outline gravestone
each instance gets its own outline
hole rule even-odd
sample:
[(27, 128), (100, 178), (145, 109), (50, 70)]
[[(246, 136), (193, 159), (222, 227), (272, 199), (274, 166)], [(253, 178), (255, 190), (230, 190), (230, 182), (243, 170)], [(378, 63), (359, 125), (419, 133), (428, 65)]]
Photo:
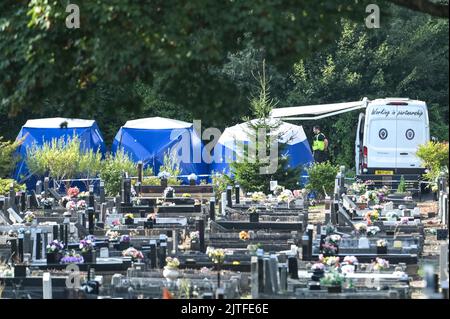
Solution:
[(105, 186), (104, 181), (100, 181), (99, 188), (99, 199), (101, 204), (105, 203)]
[(157, 244), (156, 240), (150, 240), (150, 253), (149, 251), (150, 267), (153, 268), (157, 268)]
[(23, 244), (24, 254), (25, 257), (25, 254), (32, 254), (33, 244), (31, 234), (31, 232), (27, 231), (24, 234)]
[(258, 250), (257, 253), (257, 257), (258, 265), (257, 270), (258, 268), (258, 292), (260, 293), (264, 292), (264, 263), (263, 254), (262, 250)]
[(360, 239), (359, 237), (358, 244), (358, 248), (363, 249), (369, 249), (370, 247), (370, 243), (368, 238), (366, 237), (361, 237)]
[(122, 185), (122, 196), (121, 201), (126, 205), (130, 205), (131, 203), (131, 179), (127, 178), (123, 178)]
[(95, 224), (94, 221), (94, 209), (93, 207), (89, 207), (87, 210), (88, 216), (88, 231), (90, 235), (93, 235), (94, 233)]
[(209, 212), (209, 216), (210, 220), (215, 221), (215, 197), (211, 197), (210, 199)]
[(449, 233), (448, 229), (437, 229), (436, 232), (436, 236), (438, 241), (445, 240), (447, 240), (448, 236), (448, 231)]
[(63, 222), (64, 228), (64, 245), (67, 250), (68, 244), (68, 240), (69, 230), (70, 220), (69, 218), (65, 218)]
[(298, 261), (296, 256), (289, 256), (288, 259), (288, 269), (289, 277), (293, 279), (299, 279), (298, 274)]
[(240, 203), (240, 187), (239, 185), (235, 185), (235, 203), (238, 204)]
[(100, 205), (100, 213), (98, 222), (100, 223), (104, 223), (106, 219), (107, 208), (107, 204), (103, 202)]
[(16, 199), (16, 194), (13, 183), (10, 184), (9, 195), (9, 206), (14, 209), (17, 210)]
[(449, 263), (449, 250), (448, 245), (449, 244), (445, 243), (440, 245), (439, 265), (440, 269), (440, 281), (442, 286), (442, 283), (449, 280), (448, 276), (449, 268), (448, 261)]
[(35, 191), (33, 189), (32, 192), (30, 199), (30, 208), (32, 209), (36, 209), (40, 207), (40, 203), (37, 197), (37, 195)]
[(41, 250), (41, 259), (47, 258), (46, 257), (46, 248), (49, 242), (49, 234), (51, 237), (52, 233), (50, 233), (46, 230), (42, 230), (42, 236), (41, 243), (42, 241)]
[(224, 215), (225, 217), (226, 213), (227, 200), (227, 196), (226, 192), (224, 192), (222, 193), (221, 194), (220, 210), (223, 217)]
[(25, 212), (27, 208), (27, 199), (26, 194), (23, 190), (21, 193), (20, 191), (20, 210), (21, 212)]
[(173, 240), (172, 254), (176, 255), (178, 252), (178, 231), (177, 229), (173, 229), (172, 232), (172, 242)]
[(41, 229), (36, 229), (35, 234), (34, 240), (33, 255), (33, 260), (40, 260), (41, 258), (42, 248), (41, 244), (42, 246), (41, 239), (42, 241), (41, 234)]
[(88, 206), (88, 207), (92, 207), (94, 210), (95, 212), (95, 201), (94, 186), (92, 185), (90, 185), (89, 188)]
[(18, 237), (18, 252), (19, 262), (21, 262), (21, 264), (24, 260), (24, 234), (19, 234)]
[(49, 272), (45, 272), (43, 275), (43, 299), (52, 299), (52, 287), (51, 276)]
[(55, 200), (59, 201), (63, 198), (62, 197), (55, 189), (51, 188), (49, 188), (48, 191)]
[(167, 242), (162, 242), (160, 243), (159, 256), (158, 255), (159, 263), (159, 268), (164, 268), (166, 261), (165, 261), (167, 253)]
[(100, 258), (109, 258), (109, 249), (107, 247), (104, 247), (100, 248)]
[(226, 203), (227, 207), (228, 207), (232, 208), (233, 204), (232, 206), (232, 188), (231, 186), (227, 186), (226, 193), (226, 199), (227, 205)]
[(143, 163), (142, 161), (138, 161), (137, 166), (138, 178), (138, 182), (141, 183), (143, 182)]
[(288, 278), (287, 269), (287, 265), (285, 264), (281, 264), (279, 267), (280, 286), (280, 291), (282, 292), (286, 292), (288, 288), (288, 283), (287, 276)]
[(40, 180), (36, 182), (36, 194), (40, 194), (39, 195), (41, 194), (43, 190), (42, 189), (42, 181)]
[(202, 218), (197, 217), (197, 221), (196, 219), (197, 225), (197, 229), (199, 232), (199, 246), (200, 252), (204, 253), (206, 251), (205, 244), (205, 226), (204, 219)]
[(308, 244), (308, 252), (307, 252), (309, 257), (313, 256), (312, 255), (313, 237), (314, 226), (311, 224), (307, 226), (307, 234), (309, 239)]
[(273, 288), (273, 292), (276, 293), (279, 291), (278, 274), (278, 260), (276, 255), (275, 254), (271, 254), (273, 255), (270, 255), (270, 272), (271, 284)]
[(264, 293), (266, 293), (270, 294), (275, 292), (272, 283), (271, 269), (270, 264), (271, 264), (270, 259), (270, 257), (266, 256), (265, 255), (263, 259), (264, 269)]
[(45, 177), (44, 180), (44, 195), (46, 198), (49, 194), (49, 177)]
[(259, 285), (258, 270), (258, 257), (256, 256), (252, 256), (251, 259), (251, 291), (252, 299), (257, 299), (259, 295), (259, 288), (258, 283)]
[(309, 236), (307, 235), (303, 235), (302, 238), (302, 260), (310, 260), (311, 258), (311, 256), (309, 252)]

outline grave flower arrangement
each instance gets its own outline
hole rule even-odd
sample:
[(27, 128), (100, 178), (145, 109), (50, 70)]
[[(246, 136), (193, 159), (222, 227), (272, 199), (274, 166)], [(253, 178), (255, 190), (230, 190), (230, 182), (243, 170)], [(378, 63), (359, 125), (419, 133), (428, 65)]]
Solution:
[(187, 193), (183, 193), (182, 196), (182, 198), (191, 198), (191, 194)]
[(89, 196), (89, 192), (85, 191), (84, 192), (80, 192), (77, 197), (80, 199), (87, 199)]
[(70, 250), (72, 251), (67, 252), (63, 258), (59, 261), (63, 264), (80, 263), (84, 263), (84, 257), (79, 254), (74, 251), (76, 250)]
[(132, 247), (130, 247), (122, 252), (122, 256), (127, 257), (131, 257), (132, 261), (136, 261), (140, 259), (143, 259), (144, 257), (141, 251), (138, 250)]
[(131, 241), (131, 237), (128, 235), (121, 235), (120, 238), (120, 242), (127, 243), (129, 243)]
[(64, 249), (64, 245), (63, 243), (58, 241), (59, 240), (53, 240), (52, 242), (47, 245), (46, 249), (48, 254), (59, 253), (61, 253)]
[(166, 187), (163, 194), (164, 198), (173, 198), (175, 194), (175, 192), (174, 188), (170, 187)]
[(327, 287), (332, 287), (336, 289), (332, 289), (334, 290), (329, 289), (329, 292), (340, 292), (341, 290), (342, 285), (345, 279), (346, 278), (337, 271), (330, 271), (332, 272), (326, 274), (320, 281), (320, 284)]
[(194, 241), (198, 241), (199, 239), (199, 231), (192, 231), (191, 233), (190, 231), (189, 237), (192, 243), (193, 240)]
[(372, 202), (376, 204), (379, 203), (378, 192), (376, 191), (367, 191), (366, 194), (365, 194), (369, 202)]
[(249, 240), (250, 238), (250, 237), (249, 233), (245, 231), (241, 231), (239, 234), (239, 239), (245, 241)]
[(286, 189), (283, 186), (279, 185), (278, 185), (274, 188), (273, 193), (276, 196), (282, 195), (280, 194)]
[(76, 208), (80, 210), (83, 210), (87, 208), (87, 204), (85, 200), (78, 200), (76, 203)]
[(364, 218), (366, 219), (368, 225), (371, 225), (373, 222), (378, 221), (379, 217), (379, 215), (378, 211), (370, 211), (366, 213)]
[(35, 219), (36, 217), (34, 213), (30, 211), (29, 211), (25, 213), (24, 219), (25, 223), (32, 223)]
[(75, 198), (79, 195), (80, 191), (78, 188), (79, 187), (69, 187), (67, 191), (67, 195), (71, 198)]
[(73, 200), (69, 200), (66, 204), (65, 208), (68, 210), (76, 210), (77, 206), (76, 202)]
[(291, 191), (289, 190), (283, 190), (283, 192), (279, 195), (277, 197), (277, 201), (280, 203), (286, 203), (290, 202), (293, 198), (293, 195)]
[(133, 206), (137, 206), (141, 205), (141, 198), (136, 196), (135, 195), (132, 199), (132, 204)]
[(387, 247), (387, 241), (383, 239), (381, 239), (377, 240), (377, 244), (376, 242), (377, 247)]
[(128, 213), (124, 215), (124, 218), (127, 219), (134, 219), (134, 215), (132, 213)]
[(178, 269), (180, 265), (180, 261), (176, 258), (168, 257), (164, 260), (166, 261), (166, 267), (170, 268), (171, 269)]
[(115, 227), (122, 225), (121, 224), (120, 220), (118, 219), (116, 219), (112, 221), (112, 226)]
[(327, 266), (332, 267), (339, 267), (340, 258), (335, 256), (330, 256), (324, 257), (323, 253), (322, 255), (321, 253), (319, 256), (319, 262)]
[(325, 266), (324, 264), (320, 262), (318, 262), (314, 263), (311, 267), (311, 269), (314, 273), (314, 271), (323, 271), (325, 270)]
[(247, 250), (251, 253), (249, 254), (255, 254), (257, 250), (261, 248), (261, 244), (259, 243), (255, 244), (251, 244), (247, 246)]
[(51, 209), (54, 203), (54, 198), (49, 198), (51, 197), (45, 198), (47, 197), (43, 197), (40, 199), (40, 203), (44, 208), (45, 209)]
[(380, 215), (384, 207), (382, 205), (376, 204), (378, 205), (374, 205), (373, 208), (373, 209), (379, 213)]
[(356, 235), (358, 235), (363, 236), (367, 234), (367, 230), (368, 228), (366, 224), (364, 223), (358, 223), (356, 224), (355, 225), (355, 229)]
[(367, 191), (367, 187), (366, 183), (364, 183), (360, 181), (357, 181), (353, 183), (352, 184), (349, 188), (350, 191), (354, 194), (362, 194), (366, 192)]
[(359, 264), (358, 259), (354, 256), (345, 256), (343, 260), (343, 264), (352, 265), (357, 265)]
[(107, 238), (108, 236), (109, 241), (115, 241), (119, 239), (120, 238), (120, 234), (117, 231), (109, 230), (106, 233)]
[(80, 240), (79, 247), (82, 253), (85, 253), (93, 251), (95, 248), (95, 237), (90, 235), (85, 238), (86, 239)]
[(375, 262), (372, 265), (374, 270), (377, 271), (383, 270), (385, 269), (389, 269), (389, 261), (385, 260), (386, 259), (379, 258), (377, 257)]
[(252, 201), (256, 202), (260, 202), (265, 200), (266, 199), (266, 195), (262, 192), (253, 192), (251, 196), (252, 200)]
[(382, 230), (377, 226), (369, 226), (367, 229), (367, 235), (371, 237), (374, 236)]
[(214, 264), (222, 264), (224, 261), (225, 255), (225, 251), (222, 249), (216, 249), (212, 247), (208, 247), (206, 252)]
[(388, 221), (397, 221), (398, 217), (399, 217), (397, 213), (398, 212), (393, 211), (389, 211), (391, 212), (386, 213), (386, 217)]

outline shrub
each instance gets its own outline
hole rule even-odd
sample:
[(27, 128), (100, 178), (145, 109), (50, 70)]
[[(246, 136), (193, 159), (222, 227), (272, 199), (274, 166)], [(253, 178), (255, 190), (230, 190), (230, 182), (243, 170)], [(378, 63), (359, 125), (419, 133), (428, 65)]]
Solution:
[(122, 177), (125, 171), (130, 176), (137, 176), (137, 168), (134, 162), (130, 158), (123, 150), (119, 150), (113, 155), (109, 154), (102, 163), (100, 170), (100, 177), (105, 183), (105, 190), (108, 196), (115, 196), (120, 193)]
[(322, 163), (316, 163), (310, 166), (307, 170), (309, 177), (308, 182), (306, 188), (311, 191), (316, 191), (318, 195), (323, 197), (325, 195), (324, 188), (327, 194), (332, 194), (334, 190), (335, 180), (337, 174), (339, 170), (339, 167), (333, 165), (329, 162), (324, 162)]
[(0, 178), (0, 195), (8, 195), (9, 193), (11, 183), (13, 183), (14, 190), (17, 192), (20, 191), (25, 191), (26, 189), (26, 185), (22, 184), (18, 184), (15, 180), (11, 179), (6, 179)]
[(14, 167), (19, 159), (19, 157), (14, 154), (17, 148), (22, 144), (23, 140), (18, 140), (13, 142), (9, 141), (3, 141), (3, 137), (0, 135), (0, 178), (3, 178), (9, 176), (14, 168)]
[(402, 175), (397, 189), (397, 193), (406, 193), (406, 183), (403, 175)]
[[(448, 142), (435, 142), (431, 141), (427, 143), (419, 146), (416, 155), (421, 159), (423, 166), (427, 168), (428, 172), (424, 176), (425, 179), (431, 182), (431, 187), (435, 189), (437, 186), (437, 180), (441, 173), (448, 172), (449, 152), (449, 146)], [(448, 181), (448, 174), (446, 174), (447, 179)]]

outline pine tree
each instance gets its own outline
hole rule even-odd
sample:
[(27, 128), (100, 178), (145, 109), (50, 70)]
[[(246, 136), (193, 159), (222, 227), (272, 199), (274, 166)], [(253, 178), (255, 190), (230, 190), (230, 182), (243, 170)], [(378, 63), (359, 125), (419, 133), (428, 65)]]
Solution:
[[(249, 152), (249, 148), (244, 148), (242, 154), (237, 154), (239, 160), (231, 164), (231, 171), (234, 176), (236, 182), (247, 192), (258, 191), (269, 192), (271, 180), (277, 180), (278, 184), (290, 189), (297, 187), (302, 167), (297, 167), (293, 168), (288, 166), (289, 158), (283, 155), (286, 148), (286, 144), (278, 143), (280, 137), (287, 132), (279, 132), (282, 121), (270, 119), (270, 114), (272, 110), (276, 105), (276, 101), (270, 97), (270, 93), (269, 82), (266, 78), (265, 67), (265, 62), (263, 61), (262, 73), (258, 73), (256, 78), (258, 85), (258, 95), (253, 97), (250, 103), (253, 115), (255, 119), (250, 122), (248, 118), (246, 133), (250, 141), (253, 141), (254, 152)], [(271, 143), (274, 139), (277, 141), (278, 149), (277, 160), (278, 158), (277, 168), (274, 174), (262, 174), (260, 169), (268, 166), (268, 163), (261, 161), (261, 155), (269, 155)], [(264, 139), (263, 143), (256, 143), (260, 129), (264, 132)]]

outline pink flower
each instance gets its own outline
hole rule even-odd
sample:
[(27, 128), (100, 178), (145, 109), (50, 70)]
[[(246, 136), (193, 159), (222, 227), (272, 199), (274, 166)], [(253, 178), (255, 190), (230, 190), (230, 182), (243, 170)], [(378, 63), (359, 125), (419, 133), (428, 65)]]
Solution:
[(76, 187), (72, 187), (67, 190), (67, 195), (72, 198), (75, 197), (77, 197), (80, 192), (78, 188)]

